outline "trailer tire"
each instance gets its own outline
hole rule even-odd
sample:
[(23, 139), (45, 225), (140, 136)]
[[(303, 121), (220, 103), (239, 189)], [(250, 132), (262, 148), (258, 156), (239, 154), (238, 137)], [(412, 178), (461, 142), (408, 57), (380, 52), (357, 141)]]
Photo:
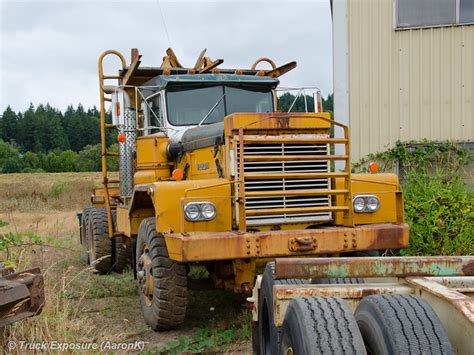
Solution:
[(155, 217), (150, 217), (145, 219), (141, 222), (138, 234), (136, 252), (137, 275), (140, 285), (140, 305), (146, 323), (154, 330), (166, 330), (178, 327), (184, 323), (187, 303), (187, 278), (186, 265), (178, 263), (170, 259), (164, 237), (160, 234), (156, 232)]
[(92, 207), (89, 214), (89, 220), (86, 231), (86, 237), (88, 249), (88, 253), (90, 265), (100, 274), (105, 274), (110, 271), (112, 263), (112, 240), (109, 238), (108, 227), (107, 213), (105, 208)]
[(364, 341), (369, 352), (375, 354), (453, 354), (453, 350), (445, 330), (436, 314), (426, 301), (412, 295), (373, 295), (363, 298), (356, 309), (355, 316)]
[(284, 279), (274, 280), (275, 266), (274, 262), (269, 262), (266, 266), (262, 279), (259, 295), (259, 306), (258, 310), (259, 314), (258, 338), (259, 350), (258, 354), (264, 355), (271, 354), (275, 354), (278, 352), (280, 337), (280, 329), (277, 329), (274, 324), (273, 285), (289, 285), (308, 284), (310, 280), (304, 279)]
[(355, 318), (347, 304), (343, 299), (332, 297), (304, 297), (293, 299), (288, 307), (282, 327), (282, 336), (281, 341), (280, 354), (285, 354), (292, 353), (296, 355), (317, 354), (365, 354), (366, 351), (363, 340), (357, 325)]
[(88, 264), (90, 263), (89, 256), (89, 251), (86, 234), (87, 232), (87, 228), (89, 221), (89, 217), (92, 206), (85, 206), (83, 209), (82, 213), (80, 229), (80, 245), (84, 245), (85, 251), (82, 255), (83, 255), (83, 260)]
[(363, 278), (316, 278), (311, 280), (312, 285), (313, 284), (361, 284), (365, 282)]

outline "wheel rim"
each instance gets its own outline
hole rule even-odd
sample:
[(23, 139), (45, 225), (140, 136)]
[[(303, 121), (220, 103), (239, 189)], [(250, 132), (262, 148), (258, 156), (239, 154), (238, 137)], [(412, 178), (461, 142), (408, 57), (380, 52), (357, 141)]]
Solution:
[(152, 272), (152, 264), (148, 246), (145, 244), (141, 255), (139, 259), (138, 266), (138, 270), (140, 289), (144, 300), (147, 306), (151, 306), (153, 298), (154, 278)]

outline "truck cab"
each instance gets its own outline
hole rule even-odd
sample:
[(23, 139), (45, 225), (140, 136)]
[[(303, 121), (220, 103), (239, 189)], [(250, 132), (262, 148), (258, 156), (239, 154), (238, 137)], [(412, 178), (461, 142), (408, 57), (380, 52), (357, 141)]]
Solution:
[[(396, 174), (355, 174), (351, 173), (349, 128), (333, 119), (328, 112), (278, 112), (276, 90), (279, 83), (278, 77), (295, 68), (296, 61), (278, 67), (268, 58), (260, 58), (248, 69), (220, 69), (223, 60), (212, 60), (201, 53), (195, 66), (186, 69), (169, 48), (160, 67), (140, 67), (141, 55), (134, 49), (130, 65), (118, 51), (106, 51), (99, 57), (99, 75), (101, 106), (102, 160), (102, 188), (96, 189), (91, 198), (92, 206), (85, 207), (82, 216), (81, 240), (85, 245), (91, 265), (99, 272), (119, 271), (128, 265), (133, 266), (138, 282), (141, 307), (146, 323), (155, 329), (171, 329), (185, 322), (187, 298), (187, 277), (190, 269), (198, 265), (206, 269), (214, 287), (249, 295), (256, 282), (259, 269), (275, 258), (350, 255), (357, 252), (402, 248), (408, 244), (408, 226), (403, 223), (403, 197)], [(107, 150), (106, 129), (116, 129), (119, 143), (119, 179), (112, 179), (107, 169), (107, 158), (115, 155)], [(111, 54), (123, 64), (117, 75), (104, 75), (102, 68), (103, 59)], [(106, 122), (106, 105), (111, 100), (112, 124)], [(261, 61), (269, 62), (271, 69), (256, 69)], [(343, 132), (341, 137), (332, 136), (335, 126)], [(117, 80), (117, 85), (105, 85), (106, 80)], [(337, 162), (343, 169), (336, 169)]]
[[(180, 75), (159, 76), (145, 83), (140, 90), (143, 94), (142, 106), (144, 115), (144, 127), (161, 127), (167, 132), (171, 141), (179, 142), (184, 132), (190, 128), (197, 126), (203, 126), (224, 121), (224, 117), (236, 112), (255, 112), (262, 113), (275, 111), (276, 99), (274, 90), (279, 83), (278, 79), (252, 76), (245, 78), (241, 75), (229, 74), (191, 74)], [(158, 132), (160, 128), (152, 128), (144, 132), (148, 133)]]

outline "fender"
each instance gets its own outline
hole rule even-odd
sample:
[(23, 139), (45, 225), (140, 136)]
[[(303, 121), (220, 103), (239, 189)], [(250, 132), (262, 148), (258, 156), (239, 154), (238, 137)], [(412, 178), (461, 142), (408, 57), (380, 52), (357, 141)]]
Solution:
[[(226, 179), (205, 179), (203, 180), (168, 181), (155, 182), (150, 184), (136, 185), (134, 189), (133, 195), (128, 212), (131, 221), (130, 234), (135, 236), (138, 232), (139, 224), (143, 218), (155, 216), (157, 230), (164, 234), (194, 232), (211, 232), (232, 231), (231, 186), (231, 182)], [(213, 202), (218, 212), (216, 218), (210, 221), (193, 222), (187, 221), (184, 217), (183, 209), (187, 202)]]

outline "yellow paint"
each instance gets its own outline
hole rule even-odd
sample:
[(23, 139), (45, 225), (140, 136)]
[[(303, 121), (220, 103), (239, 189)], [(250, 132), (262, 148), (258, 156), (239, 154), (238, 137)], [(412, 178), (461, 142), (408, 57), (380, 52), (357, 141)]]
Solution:
[[(403, 222), (403, 203), (402, 194), (399, 190), (398, 177), (394, 174), (351, 174), (351, 181), (352, 196), (361, 195), (374, 195), (378, 197), (380, 201), (380, 209), (373, 213), (354, 213), (354, 224), (358, 225), (363, 224), (385, 223), (398, 222)], [(339, 225), (342, 224), (342, 213), (335, 213), (335, 224)], [(343, 179), (336, 179), (336, 188), (342, 188), (343, 184)], [(343, 203), (342, 196), (336, 196), (336, 203)]]
[[(227, 179), (204, 179), (202, 180), (194, 180), (162, 182), (157, 182), (149, 185), (152, 190), (152, 196), (155, 209), (157, 230), (164, 234), (169, 233), (200, 231), (228, 231), (232, 230), (232, 221), (230, 191), (230, 185)], [(185, 204), (191, 202), (210, 202), (214, 203), (218, 212), (216, 218), (210, 221), (194, 222), (190, 222), (185, 219), (183, 211)]]
[(141, 184), (150, 183), (161, 180), (165, 180), (170, 178), (170, 171), (171, 165), (167, 157), (167, 146), (169, 141), (168, 138), (158, 134), (151, 135), (138, 137), (136, 143), (137, 154), (136, 165), (136, 171), (134, 175), (134, 184)]

